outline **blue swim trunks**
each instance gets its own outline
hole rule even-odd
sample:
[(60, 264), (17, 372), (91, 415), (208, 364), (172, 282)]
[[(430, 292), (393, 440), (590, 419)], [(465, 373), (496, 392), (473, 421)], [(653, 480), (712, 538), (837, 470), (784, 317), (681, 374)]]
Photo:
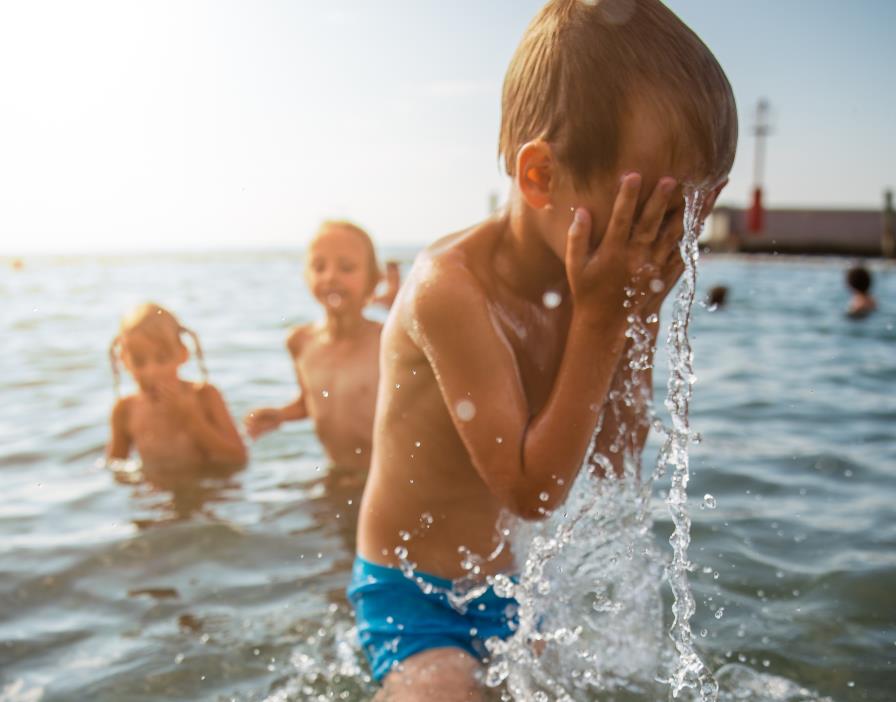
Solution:
[[(486, 640), (496, 636), (504, 640), (512, 635), (518, 624), (516, 599), (499, 597), (490, 586), (483, 594), (467, 603), (464, 613), (453, 607), (444, 592), (452, 590), (452, 581), (416, 571), (413, 579), (406, 577), (399, 569), (372, 563), (357, 556), (354, 562), (351, 582), (347, 590), (348, 598), (355, 610), (359, 638), (363, 650), (371, 665), (374, 679), (380, 681), (398, 664), (413, 655), (429, 649), (448, 647), (459, 648), (484, 661), (487, 657)], [(432, 592), (424, 593), (422, 582), (433, 585)]]

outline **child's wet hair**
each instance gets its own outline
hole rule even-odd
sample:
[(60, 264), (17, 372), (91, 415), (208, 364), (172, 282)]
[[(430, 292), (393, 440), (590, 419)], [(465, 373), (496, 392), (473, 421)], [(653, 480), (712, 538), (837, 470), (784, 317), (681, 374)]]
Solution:
[(559, 162), (570, 170), (576, 185), (585, 186), (596, 175), (610, 172), (617, 164), (626, 119), (634, 109), (652, 108), (655, 118), (665, 124), (673, 157), (694, 154), (699, 177), (719, 178), (727, 174), (732, 165), (737, 141), (737, 117), (733, 91), (716, 58), (696, 35), (659, 0), (550, 0), (530, 23), (511, 61), (504, 80), (499, 151), (509, 175), (515, 176), (517, 152), (526, 142), (541, 138), (553, 146)]
[(370, 291), (372, 292), (382, 277), (382, 272), (379, 265), (374, 244), (371, 237), (364, 229), (352, 222), (347, 220), (325, 220), (320, 225), (314, 237), (317, 238), (328, 229), (335, 228), (346, 230), (351, 232), (356, 235), (361, 240), (362, 244), (368, 255), (368, 278), (370, 282)]
[(108, 348), (116, 395), (120, 393), (121, 373), (118, 365), (124, 338), (129, 333), (139, 332), (156, 342), (164, 345), (173, 351), (179, 348), (186, 348), (181, 336), (185, 334), (192, 340), (203, 383), (208, 381), (208, 374), (203, 352), (197, 334), (192, 330), (182, 325), (170, 311), (151, 301), (139, 305), (122, 318), (118, 334), (114, 338)]

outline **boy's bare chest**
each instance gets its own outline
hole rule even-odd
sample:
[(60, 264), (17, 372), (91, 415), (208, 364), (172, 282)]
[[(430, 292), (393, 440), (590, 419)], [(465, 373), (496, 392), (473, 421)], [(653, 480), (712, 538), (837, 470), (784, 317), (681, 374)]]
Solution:
[(194, 440), (181, 423), (162, 408), (150, 403), (140, 403), (133, 408), (130, 419), (129, 433), (134, 437), (136, 447), (144, 462), (164, 460), (196, 460), (199, 455), (199, 450)]
[(378, 344), (376, 339), (364, 339), (355, 344), (310, 342), (294, 360), (297, 372), (305, 391), (317, 405), (317, 400), (330, 399), (335, 402), (349, 401), (375, 392), (378, 379)]
[(525, 392), (532, 412), (537, 412), (545, 403), (553, 385), (562, 358), (569, 321), (568, 314), (564, 310), (541, 307), (527, 302), (510, 301), (493, 305), (492, 311), (514, 353)]

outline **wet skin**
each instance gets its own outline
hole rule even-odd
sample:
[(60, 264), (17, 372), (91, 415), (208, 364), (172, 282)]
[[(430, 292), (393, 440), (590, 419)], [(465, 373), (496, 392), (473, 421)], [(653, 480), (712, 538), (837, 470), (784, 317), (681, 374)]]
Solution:
[[(513, 570), (512, 555), (500, 546), (496, 525), (503, 510), (531, 520), (562, 504), (581, 461), (610, 387), (620, 379), (619, 360), (625, 348), (625, 286), (636, 287), (635, 310), (645, 318), (656, 312), (683, 269), (676, 247), (682, 233), (683, 181), (690, 178), (689, 164), (670, 163), (659, 131), (648, 123), (623, 145), (620, 167), (581, 190), (554, 160), (549, 145), (534, 141), (521, 149), (510, 207), (490, 220), (437, 242), (419, 256), (383, 332), (382, 374), (374, 433), (374, 456), (360, 514), (358, 551), (366, 559), (385, 565), (399, 565), (396, 548), (407, 549), (407, 559), (420, 570), (449, 579), (464, 575), (459, 548), (484, 556), (498, 552), (481, 566), (483, 574)], [(556, 308), (545, 307), (543, 297), (550, 290), (562, 298)], [(714, 182), (706, 213), (722, 183)], [(659, 289), (650, 288), (650, 280), (663, 281)]]

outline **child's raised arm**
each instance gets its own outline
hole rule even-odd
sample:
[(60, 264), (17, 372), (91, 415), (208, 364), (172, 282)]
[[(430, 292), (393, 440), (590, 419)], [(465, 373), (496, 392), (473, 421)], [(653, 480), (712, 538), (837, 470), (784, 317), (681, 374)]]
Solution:
[[(278, 429), (283, 422), (300, 420), (308, 418), (308, 413), (304, 398), (305, 394), (302, 385), (302, 380), (296, 367), (296, 376), (299, 387), (299, 395), (294, 401), (280, 407), (266, 407), (256, 408), (247, 413), (243, 420), (244, 426), (250, 438), (254, 440), (265, 434)], [(307, 326), (300, 326), (292, 330), (286, 342), (286, 346), (294, 365), (301, 353), (307, 334)]]
[(249, 436), (254, 440), (271, 431), (278, 429), (283, 422), (305, 419), (308, 415), (303, 393), (297, 399), (290, 403), (281, 407), (262, 407), (251, 410), (244, 418), (244, 425)]
[(626, 319), (631, 310), (624, 307), (626, 285), (648, 290), (651, 269), (659, 268), (676, 242), (672, 235), (657, 236), (675, 181), (669, 177), (661, 179), (633, 227), (641, 180), (637, 173), (624, 177), (606, 233), (597, 249), (590, 253), (591, 217), (584, 209), (577, 210), (568, 234), (565, 264), (574, 308), (562, 360), (547, 401), (536, 415), (531, 415), (513, 352), (490, 314), (487, 300), (478, 282), (460, 259), (433, 262), (432, 284), (418, 293), (415, 311), (419, 342), (431, 365), (452, 419), (477, 471), (492, 492), (509, 510), (525, 518), (538, 518), (561, 503), (581, 465), (598, 418), (598, 409), (603, 405), (625, 344)]

